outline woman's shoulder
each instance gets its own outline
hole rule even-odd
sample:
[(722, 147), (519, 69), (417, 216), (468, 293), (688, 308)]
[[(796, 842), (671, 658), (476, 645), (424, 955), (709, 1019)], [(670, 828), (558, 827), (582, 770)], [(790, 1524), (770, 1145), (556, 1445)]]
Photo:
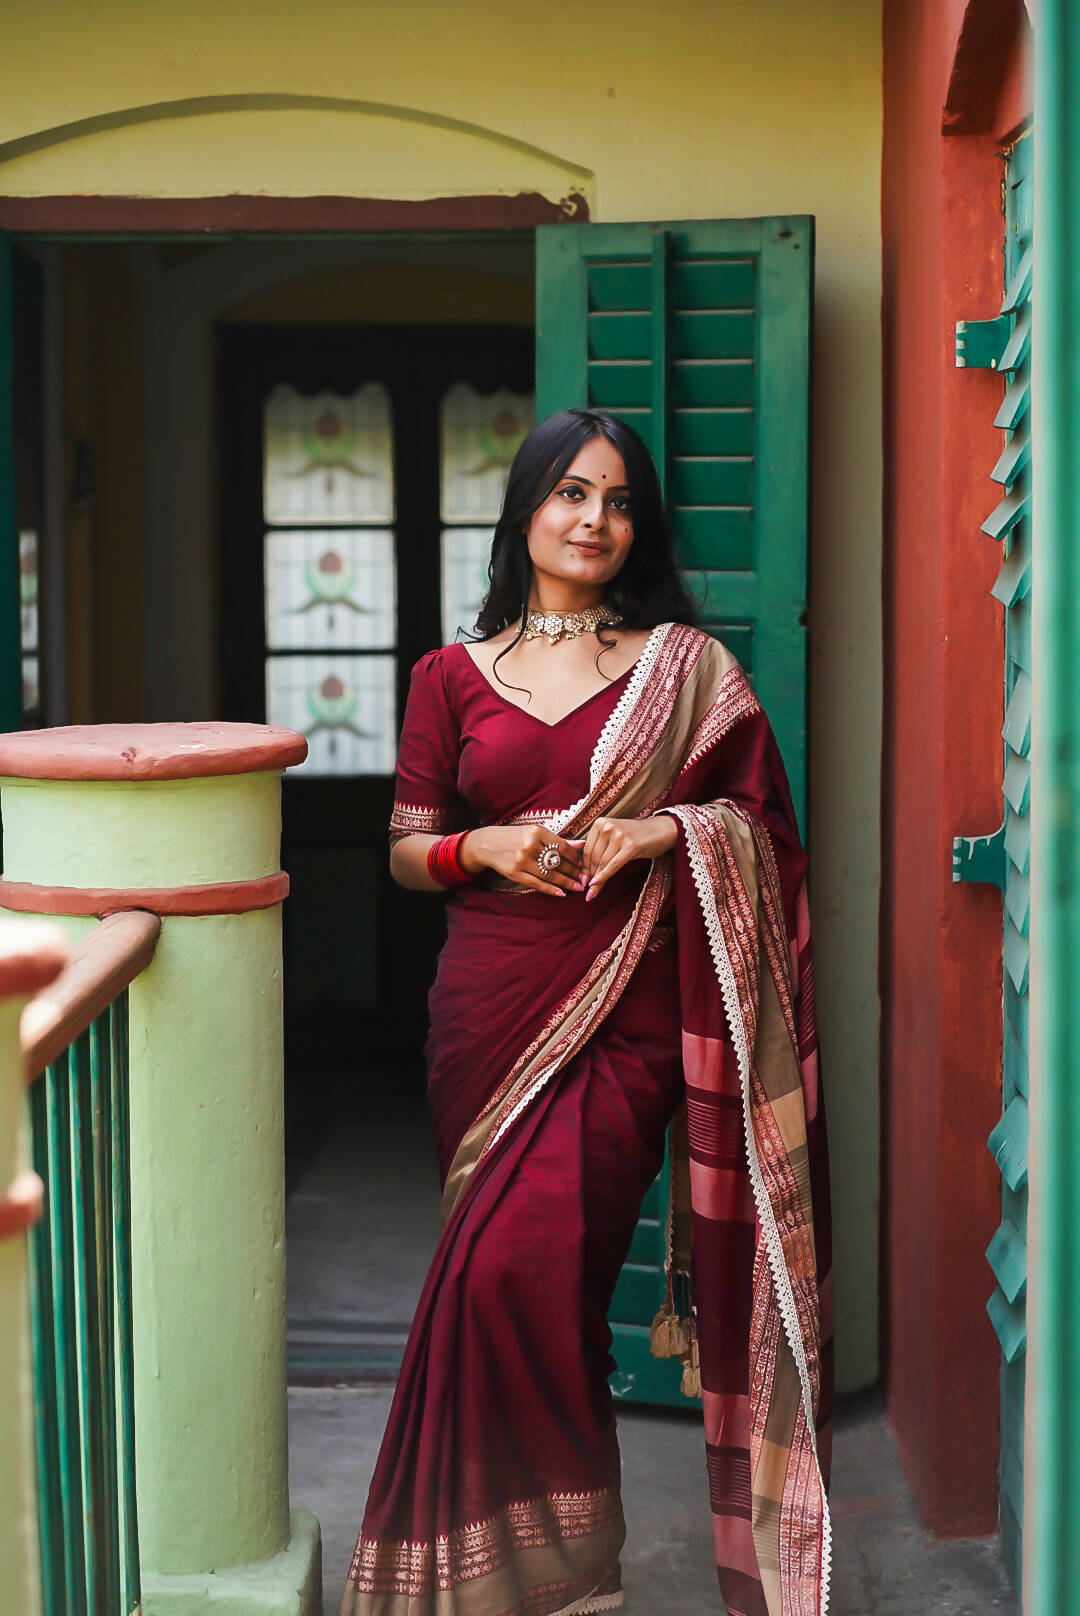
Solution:
[(436, 647), (422, 655), (413, 665), (410, 678), (410, 699), (426, 703), (438, 702), (456, 711), (458, 675), (461, 657), (466, 654), (461, 646), (454, 643)]
[(673, 640), (684, 654), (690, 654), (695, 661), (703, 660), (721, 675), (740, 667), (737, 657), (718, 637), (695, 625), (672, 622), (668, 627)]
[(457, 642), (438, 646), (426, 652), (413, 664), (412, 673), (413, 678), (426, 682), (443, 679), (458, 665), (463, 649)]

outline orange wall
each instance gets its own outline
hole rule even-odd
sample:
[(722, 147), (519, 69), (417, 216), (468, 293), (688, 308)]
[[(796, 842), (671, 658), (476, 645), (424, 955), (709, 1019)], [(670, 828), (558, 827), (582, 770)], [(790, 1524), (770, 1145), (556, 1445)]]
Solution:
[(1002, 823), (1003, 612), (989, 594), (1000, 564), (999, 548), (978, 529), (998, 496), (988, 474), (1002, 443), (991, 422), (1001, 398), (1001, 379), (989, 371), (955, 369), (953, 332), (957, 318), (983, 319), (998, 313), (1003, 287), (1002, 135), (1022, 117), (1021, 12), (994, 0), (887, 0), (884, 19), (885, 103), (883, 182), (885, 373), (883, 867), (881, 954), (883, 1020), (883, 1355), (887, 1409), (923, 1519), (942, 1533), (991, 1532), (997, 1515), (998, 1345), (984, 1308), (994, 1283), (983, 1252), (1000, 1218), (999, 1178), (985, 1142), (1000, 1113), (1002, 1008), (1000, 895), (990, 887), (952, 883), (952, 838), (990, 833)]

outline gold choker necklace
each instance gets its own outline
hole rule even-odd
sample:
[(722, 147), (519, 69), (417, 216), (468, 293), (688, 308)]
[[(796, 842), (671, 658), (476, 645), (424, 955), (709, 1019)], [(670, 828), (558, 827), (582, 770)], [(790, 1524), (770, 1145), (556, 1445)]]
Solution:
[(623, 621), (622, 615), (607, 605), (586, 607), (583, 611), (569, 613), (528, 611), (524, 636), (528, 640), (546, 637), (552, 646), (560, 639), (572, 639), (588, 631), (593, 631), (601, 625), (617, 625)]

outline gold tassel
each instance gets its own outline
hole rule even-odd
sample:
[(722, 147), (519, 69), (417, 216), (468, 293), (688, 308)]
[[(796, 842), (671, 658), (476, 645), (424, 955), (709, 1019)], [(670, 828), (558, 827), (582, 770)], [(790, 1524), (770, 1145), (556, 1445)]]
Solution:
[(689, 1398), (699, 1398), (701, 1394), (700, 1361), (697, 1334), (691, 1321), (691, 1332), (688, 1352), (684, 1362), (684, 1366), (680, 1389), (682, 1394)]
[(686, 1324), (679, 1317), (675, 1307), (673, 1278), (670, 1270), (667, 1275), (666, 1292), (664, 1304), (654, 1317), (650, 1331), (650, 1348), (652, 1355), (661, 1358), (681, 1358), (688, 1352), (689, 1340)]
[(650, 1333), (650, 1348), (652, 1355), (661, 1358), (681, 1358), (688, 1352), (688, 1341), (685, 1323), (672, 1311), (668, 1311), (665, 1307), (655, 1314)]

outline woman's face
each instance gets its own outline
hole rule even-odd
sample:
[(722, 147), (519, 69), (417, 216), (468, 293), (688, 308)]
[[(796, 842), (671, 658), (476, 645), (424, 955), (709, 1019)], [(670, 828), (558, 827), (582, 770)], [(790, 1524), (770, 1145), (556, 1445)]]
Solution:
[(620, 453), (605, 437), (594, 437), (581, 448), (545, 502), (532, 515), (527, 535), (529, 551), (538, 581), (542, 575), (594, 589), (598, 600), (602, 598), (603, 586), (621, 570), (634, 537), (625, 466)]

